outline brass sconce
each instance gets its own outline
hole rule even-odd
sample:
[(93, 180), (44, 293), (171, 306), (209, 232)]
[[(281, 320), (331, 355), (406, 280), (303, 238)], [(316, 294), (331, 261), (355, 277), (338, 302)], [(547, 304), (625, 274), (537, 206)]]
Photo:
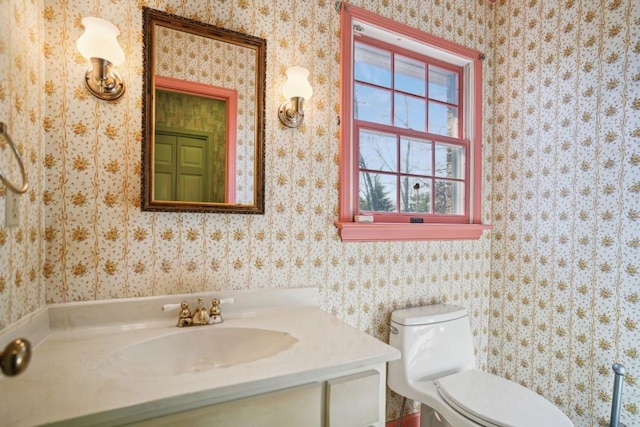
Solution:
[(125, 93), (125, 85), (124, 81), (118, 72), (111, 68), (121, 64), (125, 58), (124, 53), (117, 40), (119, 33), (118, 28), (103, 19), (92, 17), (85, 17), (82, 21), (85, 31), (77, 42), (77, 48), (84, 57), (91, 61), (92, 67), (86, 72), (85, 81), (88, 90), (95, 96), (104, 100), (116, 100)]
[(280, 121), (286, 126), (290, 128), (298, 128), (302, 123), (304, 118), (303, 103), (311, 97), (313, 92), (312, 88), (308, 80), (309, 71), (301, 67), (291, 67), (286, 72), (288, 78), (283, 87), (283, 94), (289, 101), (285, 102), (280, 106), (278, 114)]

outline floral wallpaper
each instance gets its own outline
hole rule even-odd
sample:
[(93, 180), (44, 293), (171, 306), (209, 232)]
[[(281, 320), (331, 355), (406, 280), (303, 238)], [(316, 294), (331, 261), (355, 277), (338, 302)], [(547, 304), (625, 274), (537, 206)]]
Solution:
[[(41, 307), (45, 302), (45, 282), (42, 270), (45, 257), (43, 236), (45, 216), (44, 207), (41, 201), (45, 183), (42, 165), (45, 147), (45, 135), (42, 129), (45, 107), (45, 101), (43, 92), (45, 65), (41, 50), (43, 43), (42, 3), (24, 0), (0, 0), (0, 27), (11, 31), (0, 31), (0, 121), (6, 124), (8, 133), (20, 151), (30, 184), (26, 193), (18, 196), (20, 219), (19, 225), (15, 227), (5, 227), (5, 207), (8, 190), (0, 182), (0, 330)], [(22, 183), (18, 165), (8, 144), (4, 140), (0, 142), (0, 169), (17, 185)]]
[[(318, 286), (323, 308), (356, 327), (386, 341), (388, 316), (394, 308), (446, 300), (470, 309), (478, 366), (521, 383), (555, 402), (579, 427), (603, 425), (609, 413), (612, 382), (611, 365), (615, 360), (627, 365), (622, 422), (640, 426), (638, 377), (639, 309), (638, 265), (640, 166), (640, 8), (634, 0), (512, 0), (493, 3), (483, 0), (358, 0), (351, 3), (485, 53), (484, 146), (484, 217), (495, 229), (476, 241), (372, 243), (341, 243), (334, 226), (338, 204), (339, 16), (330, 0), (275, 0), (123, 1), (0, 0), (0, 21), (12, 30), (0, 35), (0, 120), (7, 121), (22, 144), (34, 185), (28, 196), (21, 198), (23, 216), (20, 228), (0, 228), (0, 328), (47, 303), (190, 292), (207, 290)], [(140, 212), (142, 39), (141, 7), (145, 5), (267, 39), (266, 215), (182, 214)], [(74, 47), (82, 31), (81, 18), (91, 14), (116, 24), (127, 59), (119, 68), (129, 86), (124, 97), (115, 102), (100, 101), (86, 93), (82, 79), (88, 65)], [(276, 116), (286, 69), (294, 64), (309, 68), (314, 95), (305, 105), (305, 125), (296, 131), (282, 127)], [(387, 401), (387, 419), (397, 419), (401, 400), (390, 391)]]
[(548, 397), (567, 413), (577, 426), (609, 425), (613, 382), (612, 363), (619, 362), (626, 366), (621, 420), (628, 426), (640, 425), (639, 353), (640, 349), (640, 222), (640, 5), (637, 1), (555, 0), (504, 1), (497, 4), (494, 22), (493, 93), (489, 98), (494, 109), (491, 166), (489, 172), (492, 183), (492, 253), (488, 359), (490, 370), (518, 382)]

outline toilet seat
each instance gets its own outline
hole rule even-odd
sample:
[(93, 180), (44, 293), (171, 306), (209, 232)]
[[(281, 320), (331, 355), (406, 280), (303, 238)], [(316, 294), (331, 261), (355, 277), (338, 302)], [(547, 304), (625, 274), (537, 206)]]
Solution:
[(474, 369), (460, 372), (435, 380), (439, 395), (454, 409), (471, 420), (485, 427), (538, 427), (542, 426), (569, 427), (574, 426), (567, 416), (549, 401), (530, 390), (512, 381)]

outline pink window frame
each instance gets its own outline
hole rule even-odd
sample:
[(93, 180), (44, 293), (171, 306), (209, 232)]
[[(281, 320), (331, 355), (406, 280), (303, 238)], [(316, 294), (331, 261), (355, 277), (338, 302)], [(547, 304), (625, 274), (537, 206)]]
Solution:
[[(421, 31), (393, 21), (360, 8), (343, 3), (341, 15), (341, 110), (339, 188), (339, 217), (335, 224), (343, 241), (394, 241), (479, 239), (485, 229), (492, 227), (481, 223), (482, 189), (482, 54), (477, 51), (425, 33)], [(465, 223), (432, 222), (419, 224), (395, 222), (354, 222), (354, 216), (358, 210), (357, 199), (353, 186), (357, 179), (358, 172), (356, 155), (352, 141), (354, 129), (352, 96), (353, 86), (353, 47), (354, 43), (353, 20), (361, 21), (394, 33), (399, 33), (414, 40), (468, 59), (474, 65), (474, 94), (473, 101), (474, 119), (469, 154), (473, 163), (472, 173), (467, 176), (470, 183), (465, 207), (472, 210), (465, 215)], [(473, 205), (469, 205), (469, 198), (472, 194)]]
[[(397, 136), (408, 136), (431, 141), (433, 143), (447, 143), (463, 147), (465, 152), (465, 164), (464, 179), (454, 180), (464, 182), (465, 186), (464, 202), (465, 200), (464, 214), (452, 215), (446, 215), (400, 212), (379, 212), (359, 211), (358, 214), (374, 216), (376, 222), (410, 223), (410, 218), (421, 218), (426, 223), (468, 223), (470, 207), (467, 202), (470, 198), (470, 164), (466, 160), (470, 158), (470, 141), (461, 137), (457, 138), (400, 128), (393, 125), (386, 125), (358, 120), (354, 118), (352, 124), (352, 143), (359, 146), (359, 129), (365, 129)], [(375, 39), (362, 36), (357, 41), (364, 44), (397, 54), (456, 73), (458, 77), (459, 90), (457, 104), (459, 121), (457, 130), (459, 135), (463, 135), (464, 113), (463, 103), (464, 83), (462, 67), (454, 65), (400, 48)], [(357, 155), (352, 156), (354, 172), (352, 180), (353, 185), (359, 184), (359, 174), (360, 168)], [(359, 204), (359, 194), (354, 191), (352, 205), (357, 212)], [(424, 97), (415, 96), (417, 98), (423, 98), (427, 103), (431, 101), (427, 92)], [(388, 89), (393, 96), (396, 92), (395, 88)], [(432, 201), (435, 187), (431, 187)], [(433, 182), (437, 178), (435, 175), (430, 177)], [(397, 176), (402, 174), (398, 173), (388, 173)], [(435, 158), (435, 149), (431, 154)], [(397, 198), (401, 197), (398, 193)]]
[(155, 88), (157, 89), (210, 98), (225, 101), (226, 105), (226, 168), (225, 191), (225, 203), (235, 204), (236, 198), (235, 190), (236, 186), (236, 148), (237, 90), (198, 83), (157, 75), (155, 77)]

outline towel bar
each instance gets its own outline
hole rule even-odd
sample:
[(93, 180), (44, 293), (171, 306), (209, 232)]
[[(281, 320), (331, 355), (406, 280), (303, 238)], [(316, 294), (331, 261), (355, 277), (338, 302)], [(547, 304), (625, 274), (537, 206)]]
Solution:
[(12, 183), (11, 183), (0, 168), (0, 179), (5, 186), (11, 191), (18, 194), (22, 194), (26, 192), (29, 185), (28, 180), (26, 174), (25, 168), (20, 155), (15, 144), (7, 132), (5, 123), (0, 122), (0, 138), (4, 138), (8, 143), (12, 150), (18, 162), (22, 178), (23, 185), (20, 187)]

